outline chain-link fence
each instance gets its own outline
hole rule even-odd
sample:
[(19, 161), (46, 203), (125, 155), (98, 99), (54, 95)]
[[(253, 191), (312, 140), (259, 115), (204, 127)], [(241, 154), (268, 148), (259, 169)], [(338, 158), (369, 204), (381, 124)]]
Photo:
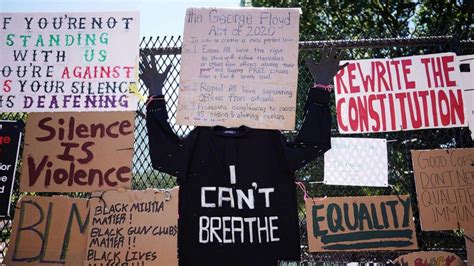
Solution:
[[(389, 171), (389, 187), (383, 188), (349, 187), (345, 186), (329, 186), (322, 184), (323, 176), (323, 162), (322, 157), (297, 172), (297, 178), (305, 184), (311, 197), (335, 196), (351, 196), (405, 194), (410, 194), (412, 202), (417, 232), (418, 243), (420, 250), (440, 250), (453, 252), (465, 259), (466, 255), (462, 230), (452, 231), (422, 232), (420, 227), (411, 162), (410, 150), (417, 149), (454, 148), (473, 147), (468, 128), (451, 128), (449, 129), (439, 129), (356, 135), (353, 137), (387, 138)], [(298, 92), (297, 121), (302, 121), (302, 112), (307, 90), (312, 83), (312, 77), (304, 65), (305, 59), (309, 57), (318, 58), (320, 48), (329, 46), (341, 49), (343, 59), (351, 59), (386, 56), (392, 57), (451, 51), (461, 54), (473, 53), (474, 42), (459, 40), (451, 36), (408, 39), (394, 39), (343, 41), (300, 42), (299, 65)], [(183, 137), (193, 128), (175, 125), (175, 120), (178, 92), (181, 48), (182, 42), (181, 38), (157, 38), (152, 37), (141, 40), (141, 51), (156, 57), (159, 70), (163, 71), (168, 64), (173, 65), (165, 83), (165, 95), (171, 123), (177, 134)], [(160, 188), (168, 188), (176, 185), (176, 178), (153, 170), (149, 156), (147, 134), (143, 113), (146, 113), (142, 102), (136, 117), (135, 144), (133, 162), (133, 189)], [(302, 241), (302, 260), (309, 261), (340, 262), (378, 262), (385, 263), (405, 253), (397, 251), (359, 252), (341, 252), (309, 253), (307, 245), (306, 220), (302, 191), (299, 195), (300, 220)], [(11, 231), (12, 219), (0, 220), (1, 237), (0, 259), (5, 256)], [(25, 120), (27, 115), (19, 113), (2, 114), (2, 119), (15, 120)], [(12, 205), (15, 205), (21, 195), (18, 191), (18, 175), (14, 185)], [(333, 109), (333, 136), (337, 136), (335, 111)], [(69, 193), (68, 196), (87, 197), (89, 193)], [(145, 87), (141, 85), (140, 90), (143, 95), (148, 95)], [(36, 193), (36, 195), (50, 195), (53, 193)], [(287, 132), (289, 139), (293, 136), (293, 132)]]

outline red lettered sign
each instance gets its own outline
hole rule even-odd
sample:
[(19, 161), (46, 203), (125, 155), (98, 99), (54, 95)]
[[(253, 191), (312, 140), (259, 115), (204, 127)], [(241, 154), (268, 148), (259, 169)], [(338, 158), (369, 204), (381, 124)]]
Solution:
[(348, 65), (337, 74), (334, 79), (336, 94), (336, 103), (339, 132), (344, 133), (356, 133), (381, 132), (465, 126), (464, 101), (456, 54), (452, 53), (437, 54), (387, 59), (374, 59), (351, 61), (347, 61)]
[(5, 216), (9, 216), (10, 210), (11, 195), (13, 190), (14, 179), (16, 175), (16, 171), (17, 161), (19, 154), (21, 139), (22, 138), (23, 122), (19, 121), (0, 121), (0, 217)]
[(343, 197), (309, 198), (305, 200), (309, 248), (309, 252), (330, 252), (376, 250), (413, 250), (418, 248), (417, 244), (415, 226), (412, 218), (411, 203), (408, 195), (387, 195), (381, 196)]

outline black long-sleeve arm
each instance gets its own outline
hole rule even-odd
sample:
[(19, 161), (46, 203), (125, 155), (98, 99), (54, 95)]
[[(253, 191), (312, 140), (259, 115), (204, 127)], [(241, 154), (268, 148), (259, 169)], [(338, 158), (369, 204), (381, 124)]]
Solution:
[(146, 123), (148, 131), (149, 148), (152, 165), (154, 169), (161, 171), (180, 178), (184, 172), (185, 163), (186, 145), (187, 139), (180, 139), (173, 131), (168, 122), (168, 117), (166, 107), (166, 103), (162, 97), (158, 97), (161, 99), (153, 100), (147, 105), (147, 114)]
[[(285, 153), (289, 166), (290, 170), (296, 170), (330, 149), (330, 140), (331, 120), (330, 111), (328, 106), (330, 93), (319, 89), (310, 89), (307, 101), (305, 107), (305, 118), (302, 126), (293, 142), (287, 142), (283, 140), (285, 144)], [(168, 122), (166, 104), (162, 96), (161, 99), (151, 101), (147, 107), (147, 118), (146, 120), (148, 132), (150, 155), (153, 168), (158, 170), (180, 178), (186, 178), (184, 176), (190, 153), (193, 136), (188, 136), (184, 139), (180, 139), (173, 131)]]
[(309, 92), (305, 107), (305, 115), (303, 123), (294, 141), (292, 142), (285, 142), (285, 151), (290, 170), (294, 171), (302, 167), (322, 154), (331, 148), (331, 117), (329, 105), (330, 96), (330, 92), (312, 87)]

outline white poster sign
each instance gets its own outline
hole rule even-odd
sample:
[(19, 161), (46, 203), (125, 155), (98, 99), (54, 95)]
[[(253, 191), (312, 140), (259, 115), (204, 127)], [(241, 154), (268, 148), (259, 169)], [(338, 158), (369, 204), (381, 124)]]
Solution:
[(385, 139), (361, 138), (332, 138), (331, 141), (332, 148), (324, 154), (324, 183), (330, 185), (364, 186), (379, 187), (388, 187), (388, 174), (387, 147)]
[(464, 102), (465, 112), (466, 116), (468, 125), (471, 132), (471, 137), (474, 141), (474, 55), (467, 55), (463, 56), (458, 56), (460, 67), (465, 103)]
[(130, 91), (135, 91), (139, 45), (139, 12), (102, 12), (100, 13), (0, 13), (0, 91), (0, 111), (5, 112), (17, 112), (112, 111), (137, 110), (138, 98)]
[(387, 59), (373, 59), (349, 61), (347, 67), (338, 72), (334, 79), (338, 125), (340, 133), (357, 133), (382, 132), (436, 128), (444, 128), (465, 126), (466, 122), (464, 110), (464, 100), (458, 59), (455, 53), (435, 54)]
[(230, 9), (188, 8), (186, 14), (181, 62), (180, 83), (177, 117), (178, 124), (203, 126), (223, 125), (229, 127), (237, 127), (243, 125), (255, 128), (293, 130), (295, 125), (295, 118), (298, 65), (299, 9), (254, 8)]

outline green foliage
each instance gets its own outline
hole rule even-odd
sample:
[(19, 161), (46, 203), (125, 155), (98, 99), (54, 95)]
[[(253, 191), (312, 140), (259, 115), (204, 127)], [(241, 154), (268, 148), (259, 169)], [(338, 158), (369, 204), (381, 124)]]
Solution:
[(470, 1), (343, 1), (326, 1), (256, 0), (244, 1), (240, 5), (258, 7), (296, 7), (301, 8), (303, 13), (300, 19), (300, 40), (315, 40), (348, 39), (352, 40), (374, 38), (395, 38), (445, 35), (455, 35), (465, 39), (472, 37), (474, 2)]
[(416, 25), (414, 32), (416, 36), (448, 35), (454, 35), (461, 39), (472, 39), (474, 26), (473, 25), (474, 1), (424, 1), (420, 6), (416, 15), (413, 19), (414, 24)]

